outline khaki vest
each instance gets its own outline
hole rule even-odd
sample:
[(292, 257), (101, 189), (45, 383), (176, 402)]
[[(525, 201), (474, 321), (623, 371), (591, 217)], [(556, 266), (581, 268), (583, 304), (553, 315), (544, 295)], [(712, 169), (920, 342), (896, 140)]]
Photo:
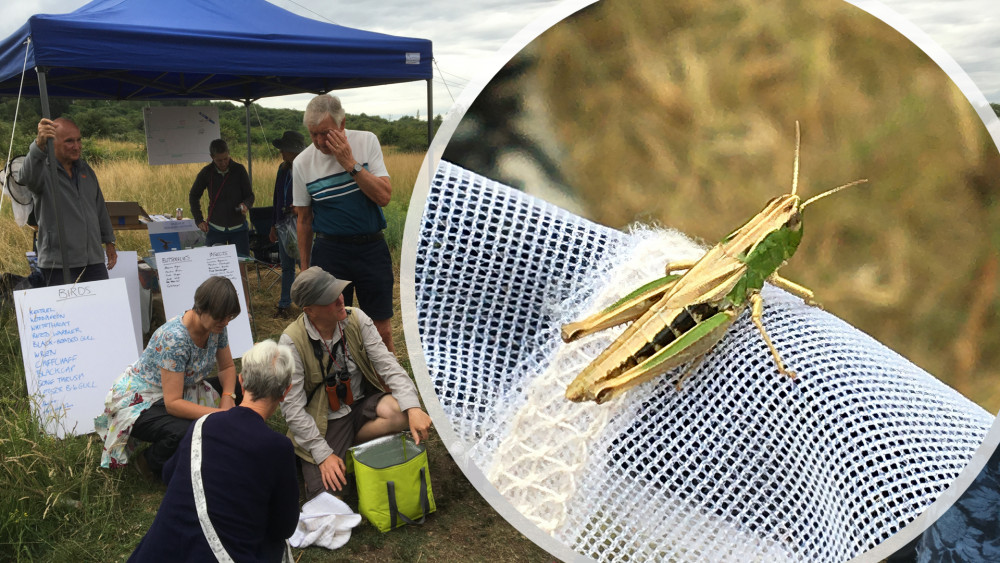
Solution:
[[(325, 436), (327, 427), (329, 406), (326, 393), (321, 389), (315, 389), (322, 384), (324, 376), (319, 362), (314, 353), (304, 322), (304, 312), (284, 331), (292, 340), (302, 361), (304, 372), (303, 385), (307, 400), (312, 395), (305, 408), (306, 413), (310, 415), (316, 423), (320, 436)], [(344, 328), (344, 335), (350, 356), (362, 373), (369, 384), (379, 391), (389, 392), (388, 388), (376, 371), (366, 352), (361, 331), (361, 326), (357, 316), (353, 314), (353, 307), (347, 307), (347, 322)], [(316, 464), (310, 453), (297, 443), (290, 428), (286, 434), (291, 440), (299, 457), (311, 463)]]

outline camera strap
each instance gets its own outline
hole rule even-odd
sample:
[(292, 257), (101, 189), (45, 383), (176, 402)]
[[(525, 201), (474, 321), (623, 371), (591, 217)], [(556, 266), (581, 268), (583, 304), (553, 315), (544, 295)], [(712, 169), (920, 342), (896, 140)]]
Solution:
[[(321, 338), (319, 342), (323, 349), (321, 351), (314, 340), (314, 354), (317, 354), (317, 359), (320, 363), (321, 371), (324, 375), (324, 380), (328, 379), (333, 371), (341, 371), (340, 367), (335, 355), (336, 343), (332, 349), (326, 346), (326, 342)], [(348, 355), (345, 342), (346, 339), (343, 328), (338, 321), (337, 325), (340, 331), (340, 338), (339, 342), (341, 350), (341, 355), (344, 362), (344, 368), (345, 372), (347, 368), (347, 359)], [(324, 367), (324, 361), (319, 354), (324, 354), (330, 361)]]
[[(329, 383), (329, 379), (334, 370), (339, 371), (339, 365), (335, 357), (336, 343), (332, 349), (327, 347), (321, 335), (319, 340), (309, 339), (314, 354), (320, 366), (320, 371), (323, 377), (323, 382), (315, 386), (309, 393), (307, 397), (306, 404), (310, 403), (317, 390)], [(346, 346), (346, 339), (342, 325), (338, 323), (341, 337), (339, 342), (341, 350), (341, 354), (344, 361), (344, 370), (347, 370), (347, 360), (349, 356)]]

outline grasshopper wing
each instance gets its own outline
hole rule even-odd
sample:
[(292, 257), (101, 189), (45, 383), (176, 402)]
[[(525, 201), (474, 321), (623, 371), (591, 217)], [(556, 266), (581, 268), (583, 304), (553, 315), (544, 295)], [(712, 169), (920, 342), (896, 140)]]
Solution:
[[(566, 393), (567, 398), (575, 401), (594, 400), (600, 403), (629, 388), (703, 355), (720, 339), (739, 312), (736, 308), (724, 306), (724, 298), (745, 274), (746, 264), (725, 254), (724, 243), (715, 247), (678, 279), (671, 281), (660, 299), (636, 320), (570, 383)], [(594, 326), (581, 329), (585, 333), (599, 330), (601, 313), (579, 324), (593, 320)], [(643, 295), (641, 287), (636, 293)], [(564, 338), (568, 331), (564, 326)]]
[[(561, 338), (568, 343), (590, 334), (637, 319), (659, 301), (668, 293), (672, 294), (671, 302), (677, 304), (696, 301), (711, 302), (717, 299), (720, 291), (723, 295), (730, 290), (732, 286), (720, 283), (746, 268), (740, 261), (725, 260), (726, 256), (715, 247), (700, 260), (690, 267), (696, 274), (688, 279), (702, 278), (702, 283), (676, 283), (687, 274), (670, 274), (643, 285), (601, 311), (582, 320), (565, 324), (561, 330)], [(705, 291), (713, 283), (717, 286), (715, 291)], [(702, 272), (712, 270), (713, 274), (705, 276)]]
[(706, 354), (719, 342), (738, 315), (738, 311), (730, 309), (721, 311), (699, 323), (693, 328), (658, 350), (649, 358), (614, 378), (603, 381), (591, 387), (588, 393), (594, 401), (600, 404), (609, 400), (628, 389), (657, 377), (677, 367), (701, 358)]
[(586, 335), (637, 319), (664, 296), (663, 295), (671, 288), (680, 275), (667, 275), (642, 286), (603, 310), (582, 320), (563, 325), (561, 332), (562, 339), (568, 343)]

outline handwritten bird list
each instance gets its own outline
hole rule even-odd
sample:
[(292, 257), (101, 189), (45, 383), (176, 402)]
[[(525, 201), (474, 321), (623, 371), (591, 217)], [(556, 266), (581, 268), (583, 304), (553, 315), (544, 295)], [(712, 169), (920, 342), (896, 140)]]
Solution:
[(135, 344), (133, 324), (124, 279), (113, 279), (72, 285), (16, 291), (14, 297), (28, 392), (32, 399), (33, 412), (47, 433), (60, 436), (93, 432), (93, 418), (102, 412), (104, 399), (112, 383), (138, 356)]

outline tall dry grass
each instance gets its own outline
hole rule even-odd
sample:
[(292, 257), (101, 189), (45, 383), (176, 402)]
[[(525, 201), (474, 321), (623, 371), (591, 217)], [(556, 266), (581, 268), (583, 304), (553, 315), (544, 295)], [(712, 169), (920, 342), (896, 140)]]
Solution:
[[(151, 166), (136, 154), (136, 149), (125, 144), (104, 140), (84, 140), (91, 154), (105, 155), (92, 164), (107, 201), (136, 201), (149, 213), (172, 214), (177, 207), (183, 208), (186, 217), (191, 217), (188, 193), (195, 177), (204, 164), (190, 164)], [(393, 198), (384, 210), (388, 226), (386, 235), (391, 247), (398, 249), (401, 245), (406, 209), (424, 155), (417, 153), (398, 153), (389, 149), (385, 155), (386, 166), (392, 178)], [(32, 230), (28, 227), (19, 227), (14, 221), (9, 203), (5, 202), (0, 212), (0, 271), (25, 275), (29, 272), (24, 253), (32, 249)], [(255, 206), (271, 206), (275, 174), (281, 158), (254, 160), (253, 167), (253, 188), (255, 196)], [(149, 255), (149, 238), (144, 230), (134, 231), (116, 231), (119, 250), (135, 250), (141, 255)], [(204, 212), (207, 198), (203, 195), (201, 204)]]
[(885, 23), (846, 3), (823, 0), (729, 0), (724, 2), (635, 0), (599, 2), (540, 36), (523, 56), (528, 68), (522, 78), (525, 114), (509, 116), (527, 131), (543, 130), (542, 143), (558, 160), (567, 183), (592, 219), (619, 229), (637, 220), (676, 228), (712, 245), (757, 212), (768, 199), (791, 189), (796, 119), (802, 126), (800, 193), (807, 196), (856, 179), (869, 178), (870, 184), (840, 193), (808, 209), (803, 244), (782, 274), (817, 291), (817, 298), (832, 311), (955, 387), (994, 413), (1000, 406), (1000, 324), (998, 320), (997, 270), (1000, 235), (1000, 158), (982, 122), (963, 95), (934, 62)]
[(31, 399), (27, 394), (15, 319), (11, 308), (0, 308), (0, 385), (5, 390), (0, 397), (0, 561), (86, 561), (115, 559), (108, 553), (116, 553), (135, 543), (153, 517), (147, 507), (158, 505), (161, 494), (145, 486), (133, 475), (99, 470), (101, 447), (94, 435), (60, 439), (42, 432), (30, 409)]

